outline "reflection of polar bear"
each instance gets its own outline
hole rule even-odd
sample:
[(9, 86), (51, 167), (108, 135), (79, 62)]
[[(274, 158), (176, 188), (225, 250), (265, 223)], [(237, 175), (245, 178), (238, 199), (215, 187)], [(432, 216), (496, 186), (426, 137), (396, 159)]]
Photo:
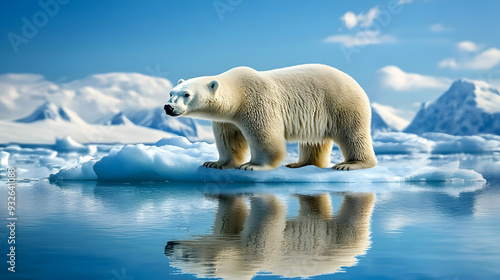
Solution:
[[(214, 121), (213, 128), (220, 159), (214, 162), (206, 162), (203, 166), (217, 168), (238, 168), (248, 170), (266, 170), (276, 168), (286, 156), (286, 141), (299, 141), (299, 159), (297, 163), (289, 163), (288, 167), (295, 168), (307, 165), (314, 165), (324, 168), (330, 163), (330, 153), (334, 141), (338, 144), (345, 161), (334, 166), (337, 170), (350, 170), (374, 167), (377, 163), (373, 149), (370, 131), (371, 109), (367, 96), (357, 82), (348, 75), (332, 67), (318, 64), (309, 64), (261, 72), (245, 67), (238, 67), (216, 76), (200, 77), (185, 81), (180, 80), (178, 85), (172, 89), (170, 98), (164, 108), (167, 114), (173, 116), (190, 116)], [(244, 163), (246, 151), (250, 148), (251, 158), (249, 162)]]
[(250, 213), (248, 213), (245, 197), (224, 195), (218, 197), (219, 204), (213, 234), (201, 236), (192, 240), (182, 241), (169, 241), (164, 252), (170, 259), (172, 266), (181, 268), (185, 273), (194, 273), (200, 276), (233, 279), (249, 279), (259, 271), (267, 271), (288, 277), (305, 277), (339, 271), (341, 267), (356, 265), (356, 256), (364, 254), (369, 244), (369, 223), (374, 202), (374, 194), (346, 194), (337, 215), (333, 216), (330, 197), (327, 193), (313, 196), (299, 195), (300, 208), (298, 216), (294, 219), (286, 221), (286, 206), (273, 195), (259, 195), (250, 197)]

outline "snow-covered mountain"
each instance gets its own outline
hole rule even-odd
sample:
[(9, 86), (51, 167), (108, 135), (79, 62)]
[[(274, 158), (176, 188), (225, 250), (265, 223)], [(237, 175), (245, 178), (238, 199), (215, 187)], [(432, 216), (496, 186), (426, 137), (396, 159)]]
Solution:
[(103, 124), (107, 125), (127, 125), (134, 124), (122, 113), (124, 112), (120, 112), (114, 116), (108, 121)]
[(49, 102), (45, 102), (37, 108), (28, 116), (15, 121), (10, 121), (0, 120), (0, 130), (2, 134), (0, 139), (0, 143), (19, 143), (42, 144), (53, 144), (56, 139), (68, 136), (80, 143), (153, 143), (165, 137), (172, 137), (174, 134), (133, 124), (123, 114), (115, 116), (112, 121), (122, 125), (107, 125), (89, 124), (79, 117), (78, 114), (69, 109), (54, 104)]
[(213, 142), (213, 135), (211, 125), (211, 123), (207, 121), (202, 121), (190, 118), (179, 117), (177, 118), (171, 117), (166, 115), (164, 109), (160, 107), (160, 108), (141, 110), (129, 116), (129, 119), (135, 124), (164, 131), (182, 136), (184, 136), (193, 141), (198, 141), (202, 140), (204, 141)]
[(48, 101), (75, 111), (84, 120), (89, 123), (96, 123), (103, 119), (109, 119), (120, 112), (127, 114), (139, 109), (154, 108), (163, 104), (168, 98), (168, 94), (172, 87), (171, 83), (167, 79), (149, 76), (137, 73), (108, 73), (93, 75), (85, 78), (65, 83), (53, 82), (40, 75), (32, 74), (0, 74), (0, 119), (9, 120), (14, 120), (25, 116), (27, 111), (30, 112), (39, 106), (40, 102)]
[(16, 120), (16, 122), (29, 123), (46, 120), (80, 123), (84, 122), (76, 113), (69, 109), (58, 106), (50, 102), (46, 102), (40, 106), (33, 111), (29, 116)]
[(432, 102), (424, 103), (412, 122), (405, 130), (405, 132), (420, 134), (426, 132), (439, 132), (456, 135), (472, 135), (482, 133), (500, 134), (500, 92), (484, 82), (465, 79), (461, 79), (454, 82), (449, 89), (436, 100)]

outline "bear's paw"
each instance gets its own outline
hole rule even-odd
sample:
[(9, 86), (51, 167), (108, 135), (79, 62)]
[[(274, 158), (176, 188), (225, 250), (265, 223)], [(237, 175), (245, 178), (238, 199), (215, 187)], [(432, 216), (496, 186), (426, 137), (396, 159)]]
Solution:
[(241, 170), (245, 170), (254, 171), (254, 170), (259, 171), (269, 170), (273, 169), (273, 167), (269, 165), (257, 165), (249, 162), (236, 167), (236, 168)]
[(210, 161), (208, 161), (204, 163), (203, 166), (207, 168), (224, 169), (229, 169), (237, 167), (233, 164), (228, 162)]

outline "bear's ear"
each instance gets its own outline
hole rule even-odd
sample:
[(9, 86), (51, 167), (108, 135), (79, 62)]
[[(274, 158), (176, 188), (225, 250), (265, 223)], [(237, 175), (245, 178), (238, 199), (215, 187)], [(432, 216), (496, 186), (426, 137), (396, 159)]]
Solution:
[(211, 81), (208, 85), (209, 88), (213, 94), (215, 93), (219, 86), (219, 82), (216, 80), (212, 80), (214, 81)]
[(177, 84), (180, 84), (184, 82), (186, 80), (180, 79), (179, 79)]

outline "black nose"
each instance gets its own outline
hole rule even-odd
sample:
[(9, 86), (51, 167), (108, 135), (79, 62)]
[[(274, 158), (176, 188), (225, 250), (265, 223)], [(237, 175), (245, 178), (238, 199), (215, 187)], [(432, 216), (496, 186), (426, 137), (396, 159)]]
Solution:
[(180, 244), (179, 242), (175, 241), (168, 241), (166, 246), (165, 247), (165, 254), (167, 255), (173, 252), (175, 246)]
[(174, 108), (173, 107), (169, 105), (165, 105), (164, 108), (165, 111), (167, 115), (173, 115)]

